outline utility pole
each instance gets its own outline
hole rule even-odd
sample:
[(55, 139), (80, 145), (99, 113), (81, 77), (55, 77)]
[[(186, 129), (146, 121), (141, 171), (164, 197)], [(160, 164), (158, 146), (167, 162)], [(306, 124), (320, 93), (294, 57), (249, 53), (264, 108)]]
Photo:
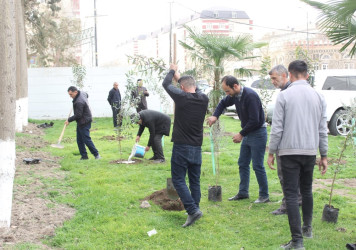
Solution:
[(94, 33), (95, 41), (95, 64), (97, 68), (98, 66), (98, 57), (97, 40), (97, 24), (96, 20), (97, 16), (96, 7), (96, 0), (94, 0), (94, 31), (95, 35)]
[(172, 45), (172, 5), (173, 1), (168, 3), (171, 5), (170, 6), (170, 26), (169, 41), (169, 62), (172, 63), (172, 47), (171, 49)]
[(307, 12), (307, 51), (309, 54), (309, 25), (308, 14), (308, 10)]

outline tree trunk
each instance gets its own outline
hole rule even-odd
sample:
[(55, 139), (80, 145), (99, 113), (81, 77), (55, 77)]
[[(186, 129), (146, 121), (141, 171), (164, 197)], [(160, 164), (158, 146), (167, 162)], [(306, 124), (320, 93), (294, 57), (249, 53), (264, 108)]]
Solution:
[(16, 132), (22, 132), (23, 126), (28, 126), (28, 89), (27, 66), (27, 60), (26, 43), (25, 32), (23, 4), (21, 0), (16, 0), (16, 40), (17, 44), (16, 63)]
[(0, 85), (0, 202), (0, 227), (9, 227), (11, 219), (12, 198), (13, 184), (15, 169), (15, 119), (16, 97), (16, 35), (14, 31), (16, 30), (15, 19), (15, 0), (0, 0)]

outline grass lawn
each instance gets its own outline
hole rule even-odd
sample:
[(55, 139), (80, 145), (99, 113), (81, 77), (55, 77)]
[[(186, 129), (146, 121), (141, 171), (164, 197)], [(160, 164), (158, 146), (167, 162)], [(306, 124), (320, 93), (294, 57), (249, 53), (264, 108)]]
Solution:
[[(150, 163), (146, 160), (152, 156), (152, 151), (147, 152), (142, 163), (133, 165), (114, 164), (109, 162), (120, 159), (118, 141), (102, 139), (106, 136), (114, 135), (111, 118), (96, 118), (92, 126), (91, 136), (102, 157), (102, 160), (95, 160), (91, 154), (88, 161), (79, 161), (80, 157), (75, 138), (75, 123), (70, 124), (65, 133), (63, 141), (64, 149), (47, 148), (43, 149), (63, 158), (60, 163), (64, 172), (68, 171), (68, 183), (72, 188), (72, 193), (54, 198), (59, 202), (68, 204), (76, 209), (76, 215), (62, 227), (57, 229), (54, 237), (46, 239), (45, 243), (51, 246), (66, 249), (278, 249), (280, 244), (288, 242), (291, 238), (286, 215), (274, 216), (270, 212), (278, 208), (282, 198), (282, 194), (277, 172), (266, 168), (271, 202), (266, 204), (254, 204), (253, 201), (258, 198), (258, 186), (252, 167), (250, 182), (250, 199), (230, 202), (226, 199), (236, 194), (238, 190), (239, 179), (237, 162), (240, 144), (234, 144), (230, 135), (226, 136), (220, 159), (220, 176), (219, 183), (222, 187), (223, 197), (222, 202), (208, 202), (208, 187), (215, 184), (215, 178), (213, 174), (210, 153), (203, 153), (201, 184), (202, 197), (200, 206), (204, 215), (193, 227), (181, 228), (186, 219), (185, 211), (166, 211), (151, 202), (152, 207), (145, 209), (140, 208), (140, 200), (156, 191), (166, 188), (166, 179), (170, 177), (170, 163), (172, 144), (169, 137), (164, 137), (164, 152), (167, 162), (158, 165)], [(314, 202), (313, 239), (304, 240), (306, 249), (345, 249), (345, 244), (356, 242), (356, 187), (339, 181), (336, 186), (337, 191), (331, 204), (340, 209), (338, 224), (330, 224), (321, 221), (323, 206), (328, 203), (330, 182), (333, 175), (333, 166), (329, 166), (329, 171), (322, 177), (316, 167), (313, 178), (319, 179), (320, 185), (314, 189)], [(338, 179), (353, 179), (352, 183), (356, 183), (355, 159), (354, 150), (350, 147), (346, 152), (346, 165), (338, 175)], [(46, 129), (45, 139), (51, 143), (56, 143), (62, 128), (63, 121), (56, 121), (54, 128)], [(329, 136), (329, 157), (337, 158), (343, 138)], [(226, 132), (239, 132), (240, 122), (229, 117), (222, 116), (221, 119)], [(123, 158), (128, 158), (134, 143), (134, 138), (122, 140)], [(205, 136), (202, 148), (202, 152), (210, 152), (210, 137)], [(146, 146), (149, 134), (147, 128), (141, 138), (140, 144)], [(158, 234), (149, 237), (146, 233), (155, 228)], [(54, 183), (60, 193), (61, 183)], [(135, 134), (139, 127), (135, 126), (131, 131)], [(208, 135), (209, 130), (207, 126), (204, 131)], [(44, 121), (34, 121), (40, 123)]]

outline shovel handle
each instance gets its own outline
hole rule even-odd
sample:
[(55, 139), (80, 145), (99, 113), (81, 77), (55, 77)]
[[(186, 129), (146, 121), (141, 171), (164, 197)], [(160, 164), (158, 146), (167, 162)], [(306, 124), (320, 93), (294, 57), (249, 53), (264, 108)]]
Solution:
[(63, 137), (65, 129), (66, 129), (67, 125), (65, 124), (63, 128), (60, 136), (58, 140), (58, 143), (56, 144), (60, 144), (61, 141)]
[[(56, 144), (60, 144), (61, 141), (63, 137), (65, 129), (66, 129), (67, 125), (68, 124), (65, 124), (60, 135), (59, 140), (58, 138), (58, 143)], [(69, 113), (68, 118), (69, 118), (72, 112), (73, 108), (71, 108)]]

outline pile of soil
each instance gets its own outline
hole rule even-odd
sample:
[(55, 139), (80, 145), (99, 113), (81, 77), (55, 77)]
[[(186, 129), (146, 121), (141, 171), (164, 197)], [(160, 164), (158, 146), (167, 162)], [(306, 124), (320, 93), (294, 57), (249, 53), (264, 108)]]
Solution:
[(160, 206), (161, 208), (165, 210), (176, 211), (180, 211), (184, 210), (184, 208), (183, 204), (180, 199), (174, 200), (172, 200), (168, 197), (166, 188), (161, 190), (157, 191), (152, 194), (151, 195), (144, 198), (143, 200), (152, 200), (155, 204)]
[[(16, 150), (16, 164), (15, 181), (13, 189), (13, 197), (11, 223), (10, 228), (0, 228), (0, 248), (10, 247), (15, 244), (20, 243), (29, 243), (36, 244), (39, 248), (46, 249), (50, 248), (42, 244), (43, 238), (47, 236), (53, 236), (56, 228), (62, 226), (64, 221), (69, 220), (75, 213), (74, 209), (66, 205), (56, 203), (52, 198), (58, 195), (64, 195), (72, 190), (67, 187), (63, 187), (59, 190), (49, 186), (51, 179), (55, 182), (64, 180), (66, 172), (60, 170), (59, 157), (55, 157), (46, 152), (36, 151), (32, 149), (38, 150), (49, 145), (42, 138), (43, 132), (43, 128), (37, 128), (35, 124), (30, 123), (24, 130), (24, 133), (32, 135), (28, 137), (20, 137), (16, 138), (16, 144), (22, 148), (27, 148), (23, 151)], [(40, 164), (27, 164), (23, 162), (23, 158), (37, 158), (41, 159)]]

